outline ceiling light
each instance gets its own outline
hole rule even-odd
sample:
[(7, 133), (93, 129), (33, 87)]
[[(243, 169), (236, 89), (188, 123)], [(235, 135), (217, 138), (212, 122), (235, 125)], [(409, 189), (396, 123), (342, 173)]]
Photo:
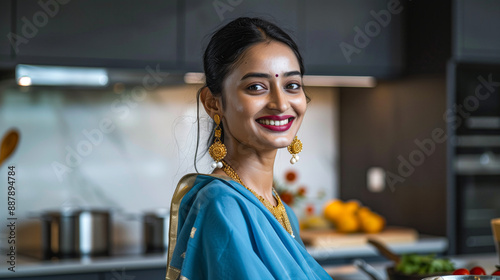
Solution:
[(20, 64), (16, 66), (16, 77), (18, 84), (23, 86), (30, 85), (57, 86), (78, 86), (105, 87), (108, 83), (108, 74), (106, 69), (100, 68), (78, 67), (52, 66), (44, 66)]
[(18, 85), (23, 86), (28, 86), (32, 85), (32, 82), (30, 77), (26, 76), (24, 76), (20, 77), (17, 81), (18, 81)]

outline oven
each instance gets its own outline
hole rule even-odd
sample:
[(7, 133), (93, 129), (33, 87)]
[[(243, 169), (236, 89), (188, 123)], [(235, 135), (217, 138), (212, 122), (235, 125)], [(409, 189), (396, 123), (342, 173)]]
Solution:
[(445, 116), (448, 126), (449, 139), (448, 144), (448, 235), (450, 243), (450, 253), (459, 254), (495, 252), (495, 245), (490, 224), (491, 219), (500, 217), (500, 64), (480, 64), (451, 62), (448, 68), (448, 107)]

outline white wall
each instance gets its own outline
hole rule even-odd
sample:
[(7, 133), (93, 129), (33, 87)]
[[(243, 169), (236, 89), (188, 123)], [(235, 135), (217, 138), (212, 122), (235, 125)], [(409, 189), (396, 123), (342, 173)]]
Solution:
[[(156, 208), (168, 207), (177, 182), (186, 172), (193, 172), (193, 157), (196, 138), (196, 86), (177, 86), (157, 89), (143, 96), (139, 94), (133, 95), (129, 89), (122, 92), (79, 90), (65, 91), (57, 89), (20, 89), (9, 87), (0, 92), (0, 135), (12, 127), (18, 128), (22, 136), (17, 151), (0, 169), (0, 185), (4, 186), (7, 181), (7, 166), (15, 166), (17, 190), (18, 244), (21, 248), (37, 247), (40, 243), (38, 236), (41, 227), (37, 219), (29, 219), (28, 214), (66, 206), (113, 207), (120, 210), (114, 217), (114, 239), (117, 249), (126, 245), (138, 251), (141, 237), (141, 222), (127, 219), (124, 214), (138, 213)], [(275, 169), (276, 179), (283, 181), (284, 172), (293, 168), (299, 175), (298, 183), (291, 187), (306, 186), (311, 200), (317, 205), (336, 195), (338, 187), (338, 97), (338, 92), (331, 88), (307, 88), (312, 100), (298, 135), (304, 145), (304, 150), (300, 155), (300, 162), (292, 167), (289, 162), (290, 156), (286, 149), (279, 151)], [(0, 220), (6, 221), (7, 214), (6, 199), (2, 199), (0, 206)], [(200, 172), (209, 172), (209, 155), (198, 164)], [(326, 197), (320, 201), (313, 200), (319, 191), (326, 191)], [(92, 133), (93, 144), (84, 133)], [(73, 151), (82, 153), (78, 161)], [(54, 164), (59, 165), (59, 176), (54, 169)], [(202, 125), (203, 135), (207, 135), (206, 126)], [(1, 198), (7, 195), (3, 186)], [(60, 169), (64, 165), (68, 170)], [(7, 232), (2, 232), (2, 239)]]

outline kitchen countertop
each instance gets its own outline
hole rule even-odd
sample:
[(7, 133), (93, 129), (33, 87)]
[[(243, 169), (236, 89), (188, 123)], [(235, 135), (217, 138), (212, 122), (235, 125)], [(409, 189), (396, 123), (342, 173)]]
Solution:
[[(496, 270), (495, 265), (500, 264), (498, 254), (473, 254), (471, 255), (464, 255), (447, 257), (454, 263), (456, 268), (465, 268), (469, 269), (475, 266), (482, 266), (489, 275)], [(325, 266), (325, 270), (336, 280), (372, 280), (366, 274), (359, 270), (352, 264), (347, 265)], [(393, 263), (388, 261), (383, 262), (369, 263), (378, 273), (382, 279), (387, 279), (386, 268), (393, 265)]]
[(0, 266), (0, 278), (8, 276), (11, 277), (37, 276), (48, 275), (85, 273), (94, 272), (107, 272), (127, 270), (137, 270), (166, 268), (167, 254), (154, 254), (146, 255), (136, 254), (138, 255), (86, 258), (62, 260), (41, 260), (21, 255), (17, 255), (16, 268), (16, 272), (12, 272), (8, 270), (8, 264), (4, 261)]
[[(420, 254), (433, 253), (444, 253), (448, 248), (448, 242), (446, 237), (440, 237), (428, 236), (422, 235), (417, 242), (405, 243), (398, 243), (386, 244), (391, 250), (398, 254), (409, 253), (416, 253)], [(314, 248), (308, 247), (308, 251), (315, 259), (319, 261), (327, 259), (340, 258), (374, 257), (379, 256), (379, 254), (373, 246), (367, 244), (362, 246), (350, 247), (326, 248)]]
[[(166, 268), (166, 254), (143, 255), (138, 254), (132, 255), (79, 259), (53, 261), (49, 260), (45, 261), (23, 256), (18, 254), (16, 261), (16, 271), (15, 273), (8, 270), (8, 263), (2, 261), (0, 265), (0, 278), (5, 277), (11, 277), (34, 276), (64, 274), (99, 272), (109, 272), (126, 270), (128, 271), (133, 270), (156, 269)], [(311, 255), (319, 261), (327, 259), (360, 258), (379, 255), (370, 245), (363, 245), (365, 246), (336, 248), (307, 248)], [(447, 248), (447, 240), (443, 237), (423, 237), (416, 242), (396, 244), (389, 245), (389, 247), (399, 254), (412, 252), (417, 253), (443, 253)], [(343, 266), (325, 266), (325, 268), (330, 268), (333, 272)]]

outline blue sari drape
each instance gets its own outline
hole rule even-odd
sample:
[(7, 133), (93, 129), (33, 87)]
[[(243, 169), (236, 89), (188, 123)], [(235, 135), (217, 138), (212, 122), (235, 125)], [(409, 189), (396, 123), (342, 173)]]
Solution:
[(191, 280), (206, 279), (218, 280), (223, 279), (332, 279), (326, 272), (307, 252), (299, 236), (298, 221), (292, 210), (285, 205), (295, 238), (287, 232), (271, 213), (253, 194), (240, 184), (225, 176), (197, 174), (188, 174), (181, 179), (172, 199), (167, 270), (166, 280), (187, 279)]

